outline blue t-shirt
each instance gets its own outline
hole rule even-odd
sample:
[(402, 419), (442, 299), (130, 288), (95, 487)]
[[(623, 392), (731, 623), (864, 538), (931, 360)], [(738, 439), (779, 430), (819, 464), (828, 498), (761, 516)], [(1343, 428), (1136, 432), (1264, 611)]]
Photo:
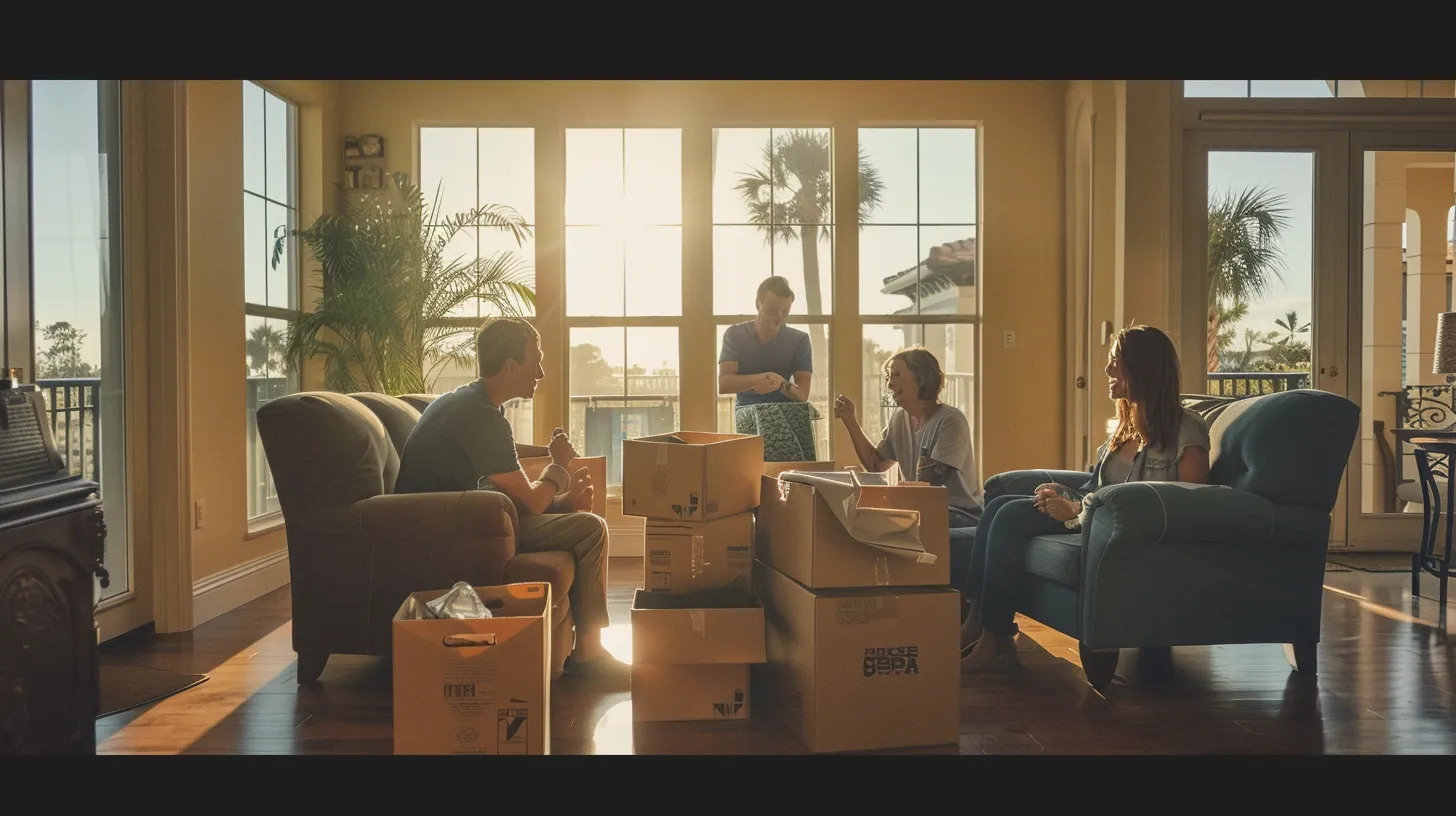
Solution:
[[(730, 326), (725, 332), (719, 362), (738, 362), (738, 374), (751, 375), (771, 371), (790, 381), (796, 372), (812, 372), (812, 352), (809, 334), (799, 329), (783, 325), (769, 343), (760, 343), (754, 320)], [(737, 394), (736, 406), (740, 406), (791, 401), (781, 390), (759, 395), (750, 390)]]

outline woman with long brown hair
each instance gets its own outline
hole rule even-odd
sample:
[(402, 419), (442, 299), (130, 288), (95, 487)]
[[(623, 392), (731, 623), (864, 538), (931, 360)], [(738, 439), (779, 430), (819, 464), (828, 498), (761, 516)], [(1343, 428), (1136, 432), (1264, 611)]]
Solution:
[(1086, 497), (1104, 486), (1134, 481), (1171, 481), (1206, 484), (1209, 470), (1209, 432), (1206, 424), (1197, 412), (1183, 408), (1179, 397), (1180, 375), (1176, 350), (1166, 334), (1154, 327), (1137, 325), (1124, 329), (1112, 338), (1107, 366), (1108, 396), (1116, 401), (1117, 423), (1109, 439), (1101, 446), (1086, 483), (1076, 488), (1053, 483), (1041, 484), (1031, 496), (1001, 495), (987, 503), (979, 523), (964, 586), (970, 609), (962, 627), (962, 670), (1015, 664), (1014, 618), (1018, 603), (1017, 591), (1025, 568), (1025, 546), (1032, 538), (1080, 529), (1079, 517)]

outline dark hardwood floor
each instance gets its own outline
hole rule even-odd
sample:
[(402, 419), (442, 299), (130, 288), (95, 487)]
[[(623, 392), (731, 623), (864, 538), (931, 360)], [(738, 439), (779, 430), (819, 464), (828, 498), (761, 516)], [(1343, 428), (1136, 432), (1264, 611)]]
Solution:
[[(1116, 682), (1104, 698), (1085, 684), (1073, 641), (1023, 618), (1018, 646), (1022, 668), (963, 678), (960, 744), (926, 749), (921, 753), (1054, 754), (1442, 754), (1456, 752), (1456, 660), (1448, 634), (1437, 630), (1436, 580), (1424, 576), (1420, 595), (1411, 597), (1409, 573), (1328, 572), (1317, 678), (1294, 675), (1278, 644), (1174, 649), (1171, 663), (1140, 665), (1139, 653), (1125, 650)], [(392, 717), (389, 663), (381, 658), (334, 656), (317, 686), (298, 686), (290, 640), (290, 596), (285, 587), (185, 634), (151, 636), (104, 654), (103, 659), (211, 675), (207, 682), (157, 703), (97, 720), (98, 754), (391, 754)], [(552, 704), (552, 754), (804, 754), (808, 750), (761, 705), (748, 722), (633, 724), (628, 692), (602, 692), (567, 677), (555, 683)], [(630, 658), (629, 609), (634, 588), (640, 585), (641, 559), (613, 558), (607, 645), (620, 657)]]

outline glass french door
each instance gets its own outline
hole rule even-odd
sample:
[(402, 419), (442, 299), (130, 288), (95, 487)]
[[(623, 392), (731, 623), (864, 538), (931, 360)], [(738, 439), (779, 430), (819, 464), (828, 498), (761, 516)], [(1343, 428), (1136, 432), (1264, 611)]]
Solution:
[(3, 103), (5, 286), (5, 366), (22, 369), (23, 380), (37, 384), (45, 398), (53, 437), (72, 474), (97, 481), (107, 516), (106, 564), (110, 586), (98, 589), (101, 602), (132, 592), (135, 586), (129, 523), (127, 432), (127, 305), (124, 295), (121, 236), (121, 82), (114, 80), (5, 81)]
[[(1352, 386), (1349, 346), (1349, 302), (1361, 294), (1349, 286), (1349, 136), (1338, 130), (1257, 130), (1185, 130), (1183, 272), (1180, 351), (1186, 392), (1242, 397), (1301, 388), (1320, 389), (1358, 400), (1358, 390)], [(1347, 496), (1352, 494), (1348, 472), (1332, 516), (1331, 547), (1347, 546)]]
[(1456, 197), (1456, 116), (1450, 125), (1416, 131), (1382, 129), (1353, 131), (1350, 136), (1350, 222), (1360, 227), (1349, 235), (1351, 352), (1350, 383), (1362, 410), (1361, 440), (1349, 464), (1349, 543), (1362, 550), (1415, 551), (1423, 521), (1422, 494), (1411, 448), (1396, 436), (1400, 429), (1449, 429), (1456, 426), (1452, 376), (1433, 372), (1436, 316), (1452, 309), (1452, 247)]
[[(1331, 546), (1363, 550), (1414, 551), (1421, 535), (1422, 499), (1411, 449), (1397, 437), (1398, 430), (1456, 428), (1456, 389), (1449, 375), (1433, 373), (1436, 316), (1452, 307), (1452, 245), (1456, 216), (1456, 120), (1450, 126), (1428, 123), (1414, 132), (1394, 122), (1267, 131), (1236, 129), (1185, 132), (1183, 354), (1186, 388), (1238, 396), (1301, 386), (1340, 393), (1361, 406), (1361, 430), (1349, 460), (1332, 524)], [(1205, 326), (1202, 336), (1186, 327)]]

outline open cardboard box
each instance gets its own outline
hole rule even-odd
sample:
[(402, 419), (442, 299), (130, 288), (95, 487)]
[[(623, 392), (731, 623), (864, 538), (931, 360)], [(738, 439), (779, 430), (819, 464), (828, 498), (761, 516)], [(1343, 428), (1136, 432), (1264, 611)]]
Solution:
[[(491, 618), (413, 620), (405, 618), (410, 598), (402, 604), (392, 624), (393, 716), (394, 750), (395, 754), (550, 754), (550, 720), (551, 590), (549, 582), (525, 582), (474, 588), (492, 612)], [(448, 590), (415, 592), (409, 597), (422, 605), (445, 594)]]
[(737, 434), (679, 431), (673, 433), (627, 439), (622, 442), (622, 497), (624, 514), (669, 520), (705, 522), (753, 510), (759, 504), (760, 478), (763, 466), (763, 437)]
[(783, 472), (792, 470), (797, 471), (836, 471), (836, 463), (832, 461), (801, 461), (799, 462), (765, 462), (763, 468), (762, 475), (776, 478)]
[(750, 604), (736, 607), (697, 608), (688, 605), (689, 596), (660, 594), (637, 589), (631, 611), (633, 650), (631, 681), (633, 720), (643, 721), (746, 720), (749, 715), (750, 665), (766, 662), (764, 608), (751, 593), (743, 593)]
[(893, 486), (861, 486), (858, 506), (918, 511), (919, 517), (919, 539), (926, 552), (936, 557), (933, 563), (923, 563), (886, 552), (852, 537), (815, 486), (763, 475), (760, 502), (757, 512), (756, 558), (810, 588), (894, 586), (946, 586), (950, 585), (948, 496), (946, 488), (906, 482)]

